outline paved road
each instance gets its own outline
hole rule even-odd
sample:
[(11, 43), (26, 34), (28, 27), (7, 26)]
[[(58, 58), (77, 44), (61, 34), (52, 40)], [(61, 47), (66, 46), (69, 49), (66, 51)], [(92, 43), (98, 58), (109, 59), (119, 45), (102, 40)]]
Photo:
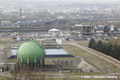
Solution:
[(76, 43), (65, 43), (63, 44), (73, 45), (78, 47), (90, 53), (103, 59), (112, 64), (116, 66), (120, 69), (120, 61), (119, 61), (116, 59), (102, 53), (89, 48), (81, 45), (79, 45)]

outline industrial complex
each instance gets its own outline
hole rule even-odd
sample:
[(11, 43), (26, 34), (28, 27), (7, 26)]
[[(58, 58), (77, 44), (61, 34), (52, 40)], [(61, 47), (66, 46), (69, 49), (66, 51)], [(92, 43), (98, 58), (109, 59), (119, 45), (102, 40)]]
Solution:
[[(45, 71), (52, 71), (52, 69), (52, 67), (46, 68), (51, 65), (51, 64), (50, 64), (46, 66), (45, 62), (45, 58), (58, 58), (58, 59), (54, 61), (54, 60), (49, 59), (49, 61), (57, 68), (55, 69), (53, 69), (54, 72), (56, 70), (56, 72), (61, 71), (67, 71), (63, 68), (68, 67), (70, 67), (74, 69), (67, 69), (68, 73), (69, 72), (72, 70), (72, 71), (83, 72), (98, 72), (100, 71), (96, 69), (96, 68), (85, 61), (83, 60), (85, 59), (79, 59), (75, 60), (77, 59), (69, 60), (70, 59), (66, 60), (59, 60), (59, 58), (63, 58), (63, 59), (67, 57), (68, 58), (76, 57), (72, 55), (61, 47), (60, 46), (59, 44), (56, 44), (56, 47), (55, 44), (51, 43), (50, 42), (45, 44), (45, 41), (43, 45), (43, 42), (42, 45), (36, 41), (34, 40), (29, 40), (23, 43), (18, 47), (13, 46), (15, 47), (13, 48), (9, 51), (8, 50), (7, 56), (8, 54), (8, 59), (15, 59), (16, 57), (17, 61), (16, 66), (14, 64), (14, 70), (16, 70), (17, 68), (17, 70), (29, 68), (36, 69), (40, 69), (41, 67), (45, 69)], [(22, 68), (25, 67), (27, 68)], [(47, 44), (47, 48), (46, 46)], [(76, 70), (75, 68), (76, 66)], [(52, 47), (53, 46), (55, 47)]]
[[(22, 74), (29, 73), (35, 73), (35, 74), (31, 74), (32, 77), (35, 76), (36, 73), (38, 77), (39, 76), (43, 74), (37, 74), (40, 72), (45, 72), (47, 76), (48, 75), (51, 75), (48, 73), (51, 73), (54, 77), (54, 73), (57, 73), (57, 75), (61, 74), (73, 74), (71, 73), (78, 74), (85, 73), (92, 74), (94, 73), (101, 74), (101, 72), (103, 72), (107, 73), (112, 71), (115, 72), (119, 72), (119, 69), (117, 70), (114, 69), (112, 70), (105, 69), (105, 68), (109, 67), (105, 65), (106, 63), (109, 64), (110, 68), (112, 69), (113, 66), (117, 66), (118, 69), (120, 65), (116, 64), (114, 64), (108, 61), (110, 59), (109, 58), (106, 60), (106, 56), (101, 57), (102, 53), (98, 54), (99, 52), (92, 51), (91, 49), (87, 48), (88, 44), (89, 41), (92, 35), (95, 35), (91, 32), (93, 28), (89, 26), (88, 27), (80, 25), (74, 25), (77, 26), (73, 31), (74, 33), (69, 32), (69, 30), (66, 32), (65, 30), (61, 30), (56, 28), (52, 28), (46, 31), (43, 30), (41, 33), (41, 31), (37, 32), (36, 30), (33, 30), (33, 32), (16, 32), (12, 33), (5, 37), (2, 37), (1, 35), (1, 41), (10, 42), (9, 45), (4, 44), (5, 48), (4, 46), (5, 55), (1, 56), (2, 59), (4, 57), (3, 61), (1, 61), (0, 65), (0, 69), (2, 73), (2, 74), (6, 75), (5, 73), (7, 72), (12, 77), (16, 75), (17, 76), (13, 78), (19, 78), (17, 79), (24, 78), (26, 76)], [(102, 38), (106, 38), (106, 36), (99, 36), (102, 40)], [(80, 28), (81, 32), (78, 34)], [(102, 63), (102, 60), (103, 60), (105, 63)], [(119, 63), (119, 61), (114, 60), (117, 62)], [(97, 41), (97, 39), (99, 38), (95, 37)], [(28, 77), (25, 79), (29, 79), (29, 77)], [(101, 59), (104, 57), (105, 59)], [(27, 74), (27, 76), (31, 76), (29, 75)], [(20, 73), (21, 77), (19, 75)], [(66, 75), (61, 75), (64, 76)], [(7, 39), (8, 37), (8, 41)]]
[(120, 8), (119, 3), (115, 4), (116, 3), (105, 4), (101, 2), (99, 3), (95, 2), (91, 3), (87, 2), (88, 3), (81, 3), (73, 2), (78, 0), (71, 1), (66, 0), (66, 1), (62, 0), (58, 2), (54, 0), (52, 2), (48, 0), (0, 0), (0, 80), (120, 80), (120, 20)]
[[(1, 39), (1, 41), (5, 39), (5, 42), (10, 42), (9, 45), (5, 45), (4, 50), (6, 50), (3, 61), (0, 64), (0, 68), (2, 73), (5, 74), (6, 72), (10, 74), (8, 75), (15, 76), (16, 73), (16, 78), (20, 79), (19, 75), (20, 73), (22, 78), (25, 78), (25, 75), (21, 75), (27, 73), (32, 73), (32, 72), (37, 74), (40, 72), (44, 72), (48, 74), (51, 73), (57, 73), (58, 75), (62, 73), (65, 74), (69, 74), (73, 73), (77, 74), (84, 73), (95, 73), (100, 74), (104, 68), (104, 67), (107, 68), (107, 66), (106, 67), (104, 63), (101, 63), (102, 61), (100, 63), (94, 62), (96, 61), (94, 60), (99, 61), (102, 59), (98, 57), (98, 60), (95, 53), (93, 56), (94, 51), (90, 50), (85, 47), (84, 48), (84, 44), (88, 45), (90, 35), (94, 35), (95, 34), (91, 33), (92, 29), (92, 27), (88, 26), (90, 28), (87, 28), (81, 27), (82, 25), (75, 25), (79, 27), (80, 26), (80, 28), (74, 28), (73, 32), (77, 32), (71, 35), (69, 31), (67, 32), (63, 30), (60, 30), (56, 28), (52, 28), (46, 31), (43, 31), (43, 33), (34, 31), (34, 29), (32, 33), (28, 31), (29, 32), (22, 32), (24, 33), (16, 32), (12, 33), (8, 36)], [(77, 35), (79, 31), (77, 30), (80, 29), (81, 31), (81, 35)], [(111, 72), (107, 69), (106, 69), (105, 72)], [(119, 72), (119, 70), (118, 70), (114, 70), (112, 71)], [(79, 49), (82, 49), (88, 52), (85, 52)], [(115, 64), (116, 67), (120, 66)], [(87, 29), (89, 29), (90, 32), (89, 33)], [(114, 65), (110, 65), (112, 69), (112, 67)], [(34, 74), (30, 75), (32, 76), (36, 75)], [(104, 64), (101, 66), (100, 64)], [(9, 40), (6, 39), (7, 37)], [(40, 76), (40, 73), (39, 75), (36, 76)], [(76, 48), (73, 47), (77, 46), (76, 47)], [(79, 48), (78, 49), (78, 50), (75, 49)], [(30, 78), (28, 77), (27, 77), (28, 79)], [(103, 37), (104, 38), (107, 36)], [(12, 42), (13, 44), (10, 43)], [(78, 45), (81, 44), (83, 45)], [(107, 63), (110, 64), (112, 63)], [(83, 36), (84, 34), (84, 38)]]

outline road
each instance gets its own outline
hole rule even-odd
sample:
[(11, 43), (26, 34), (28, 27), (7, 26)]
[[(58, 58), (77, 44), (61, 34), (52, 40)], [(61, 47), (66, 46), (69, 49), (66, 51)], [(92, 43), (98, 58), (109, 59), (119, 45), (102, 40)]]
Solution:
[(102, 53), (97, 51), (84, 46), (80, 45), (76, 43), (64, 43), (64, 44), (77, 46), (78, 47), (92, 54), (101, 58), (110, 63), (114, 65), (120, 69), (120, 61), (119, 61), (116, 59)]

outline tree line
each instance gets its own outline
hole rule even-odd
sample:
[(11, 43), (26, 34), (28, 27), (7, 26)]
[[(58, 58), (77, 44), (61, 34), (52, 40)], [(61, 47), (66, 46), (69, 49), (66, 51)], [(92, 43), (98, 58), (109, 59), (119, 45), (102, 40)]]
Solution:
[(89, 43), (88, 47), (96, 50), (105, 54), (113, 57), (119, 60), (120, 60), (120, 45), (109, 43), (111, 42), (104, 42), (100, 40), (98, 41), (96, 41), (92, 38)]

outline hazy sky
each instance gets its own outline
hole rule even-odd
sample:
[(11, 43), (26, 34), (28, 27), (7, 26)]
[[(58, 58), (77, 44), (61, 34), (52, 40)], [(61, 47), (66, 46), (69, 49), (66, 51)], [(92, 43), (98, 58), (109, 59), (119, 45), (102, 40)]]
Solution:
[[(120, 0), (36, 0), (37, 1), (62, 1), (67, 2), (65, 1), (70, 2), (109, 2), (107, 3), (112, 2), (120, 2)], [(34, 1), (35, 1), (35, 0), (31, 0)], [(28, 0), (28, 1), (29, 1), (30, 0)]]
[(56, 2), (79, 2), (92, 3), (104, 3), (102, 2), (107, 3), (120, 3), (120, 0), (0, 0), (1, 1), (43, 1)]

